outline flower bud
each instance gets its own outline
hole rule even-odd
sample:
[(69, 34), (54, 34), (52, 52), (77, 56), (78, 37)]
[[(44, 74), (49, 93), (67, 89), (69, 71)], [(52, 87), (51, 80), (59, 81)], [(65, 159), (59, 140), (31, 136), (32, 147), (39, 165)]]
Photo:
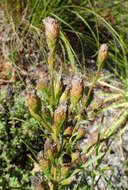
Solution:
[(39, 163), (38, 165), (35, 161), (34, 166), (34, 167), (32, 171), (33, 174), (38, 173), (40, 172), (40, 168)]
[(36, 84), (36, 89), (40, 91), (46, 91), (48, 88), (48, 81), (46, 80), (38, 80)]
[(77, 151), (78, 152), (73, 152), (71, 155), (72, 159), (72, 163), (76, 162), (80, 157), (80, 153)]
[(54, 121), (56, 125), (64, 122), (67, 116), (68, 108), (67, 104), (63, 103), (62, 105), (61, 103), (55, 111), (54, 114)]
[(59, 100), (60, 103), (67, 102), (67, 101), (70, 97), (70, 88), (72, 87), (68, 86), (67, 86), (65, 90), (62, 94), (60, 98), (60, 102)]
[(68, 176), (70, 172), (71, 166), (67, 165), (63, 165), (61, 168), (61, 176), (63, 177), (67, 177)]
[(61, 165), (62, 165), (61, 168), (61, 176), (64, 177), (68, 176), (71, 168), (71, 156), (68, 154), (64, 154), (62, 158)]
[(41, 101), (39, 97), (34, 94), (29, 94), (27, 97), (27, 101), (29, 110), (32, 115), (37, 114), (40, 112), (41, 108)]
[(57, 145), (52, 139), (48, 139), (45, 141), (44, 148), (44, 153), (45, 157), (50, 159), (52, 157), (50, 156), (55, 156), (57, 152)]
[(108, 47), (107, 44), (102, 44), (100, 47), (98, 54), (98, 64), (102, 64), (106, 58), (107, 56), (108, 51)]
[(83, 164), (85, 164), (87, 160), (86, 154), (84, 153), (82, 153), (81, 156), (81, 160)]
[(39, 162), (40, 169), (43, 171), (48, 172), (49, 172), (51, 167), (51, 163), (49, 159), (42, 158)]
[(40, 160), (44, 158), (44, 152), (42, 151), (40, 151), (37, 156), (37, 159)]
[(80, 128), (79, 130), (78, 128), (78, 132), (76, 138), (78, 140), (84, 137), (86, 133), (86, 130), (84, 128)]
[(84, 120), (87, 118), (87, 114), (85, 109), (82, 109), (78, 115), (76, 117), (77, 121)]
[(57, 100), (60, 96), (61, 96), (63, 87), (63, 79), (61, 77), (58, 81), (57, 79), (57, 82), (55, 86), (55, 96)]
[(80, 166), (81, 164), (85, 164), (87, 160), (86, 154), (84, 153), (81, 154), (81, 156), (79, 152), (74, 152), (76, 153), (73, 153), (72, 159), (72, 163), (73, 161), (77, 163), (76, 164)]
[(63, 177), (68, 176), (71, 168), (71, 156), (68, 154), (64, 154), (62, 158), (62, 162), (61, 171), (61, 176)]
[(49, 50), (51, 51), (49, 52), (53, 52), (55, 48), (57, 39), (58, 39), (59, 35), (60, 28), (59, 25), (56, 20), (50, 17), (46, 17), (48, 18), (45, 18), (43, 22), (45, 27), (45, 34)]
[(50, 161), (47, 155), (44, 155), (46, 154), (42, 151), (40, 151), (37, 156), (37, 158), (39, 161), (39, 165), (40, 169), (45, 171), (46, 172), (50, 171), (51, 165)]
[(76, 179), (76, 176), (71, 176), (65, 179), (60, 183), (63, 185), (71, 185), (73, 181), (77, 180)]
[(73, 128), (74, 127), (70, 126), (68, 127), (64, 130), (63, 136), (64, 135), (66, 137), (70, 137), (72, 134)]
[(76, 104), (82, 96), (83, 92), (83, 80), (79, 77), (74, 77), (73, 81), (72, 81), (71, 96), (71, 101), (72, 105), (76, 105)]
[(40, 181), (42, 180), (37, 177), (35, 176), (31, 178), (31, 183), (34, 188), (34, 190), (46, 190), (47, 189), (46, 185), (47, 186), (44, 182)]

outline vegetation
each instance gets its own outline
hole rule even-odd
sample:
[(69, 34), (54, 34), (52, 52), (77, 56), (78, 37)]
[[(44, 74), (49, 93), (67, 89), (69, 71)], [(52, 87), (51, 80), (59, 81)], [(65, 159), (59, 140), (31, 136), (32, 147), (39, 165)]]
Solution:
[[(15, 189), (56, 190), (71, 189), (75, 190), (84, 189), (127, 189), (128, 166), (126, 145), (123, 145), (124, 138), (122, 137), (127, 133), (128, 105), (127, 101), (128, 63), (128, 52), (127, 43), (128, 39), (127, 22), (128, 12), (127, 14), (128, 3), (126, 1), (86, 0), (79, 1), (71, 0), (42, 0), (28, 0), (18, 1), (2, 0), (0, 4), (0, 32), (1, 36), (0, 40), (1, 44), (0, 51), (0, 167), (0, 189), (7, 190)], [(109, 163), (109, 156), (113, 150), (111, 145), (118, 136), (120, 140), (120, 155), (117, 157), (124, 157), (121, 176), (115, 175), (115, 167)], [(109, 118), (105, 115), (109, 112), (115, 115), (110, 120), (109, 125), (104, 124), (105, 116), (107, 121)], [(96, 124), (96, 130), (92, 129)]]

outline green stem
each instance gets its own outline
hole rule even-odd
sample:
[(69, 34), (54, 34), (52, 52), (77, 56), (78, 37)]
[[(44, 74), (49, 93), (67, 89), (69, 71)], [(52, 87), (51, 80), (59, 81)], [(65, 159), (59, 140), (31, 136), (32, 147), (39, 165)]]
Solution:
[(89, 91), (87, 95), (86, 100), (84, 104), (85, 108), (87, 108), (89, 99), (94, 86), (97, 81), (99, 77), (100, 72), (99, 69), (96, 73), (96, 76), (91, 85), (89, 89)]
[(50, 72), (51, 78), (51, 104), (53, 107), (54, 110), (54, 102), (55, 98), (54, 89), (54, 65), (55, 57), (54, 53), (52, 53), (51, 58)]
[(84, 105), (86, 109), (88, 105), (88, 101), (89, 99), (94, 86), (99, 78), (99, 77), (103, 64), (104, 63), (99, 61), (101, 60), (97, 60), (98, 69), (96, 73), (96, 76), (93, 81), (89, 89), (89, 91), (87, 95), (86, 100), (84, 104)]
[(57, 169), (58, 168), (54, 167), (54, 182), (53, 189), (56, 190), (57, 190), (57, 184), (56, 180), (57, 176)]

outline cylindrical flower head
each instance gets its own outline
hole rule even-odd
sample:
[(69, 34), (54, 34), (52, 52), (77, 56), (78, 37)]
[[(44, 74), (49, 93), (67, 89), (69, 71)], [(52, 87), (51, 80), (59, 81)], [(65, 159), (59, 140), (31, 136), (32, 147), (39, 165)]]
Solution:
[(50, 17), (46, 17), (48, 18), (45, 18), (43, 22), (45, 27), (45, 34), (47, 42), (50, 52), (53, 52), (55, 47), (57, 38), (59, 37), (59, 33), (60, 29), (59, 25), (56, 20)]
[(29, 110), (32, 115), (34, 114), (32, 113), (34, 113), (38, 114), (41, 109), (41, 101), (39, 97), (34, 94), (29, 94), (27, 97), (27, 101)]
[(78, 129), (78, 132), (76, 138), (77, 140), (83, 138), (84, 137), (86, 133), (86, 129), (82, 128)]
[(68, 108), (67, 104), (63, 103), (62, 105), (61, 103), (55, 111), (54, 114), (54, 120), (55, 124), (63, 123), (65, 120), (67, 116)]
[(102, 44), (100, 47), (98, 54), (98, 64), (102, 64), (106, 58), (107, 56), (108, 51), (108, 47), (107, 44)]
[(79, 77), (74, 77), (73, 81), (72, 82), (72, 86), (70, 94), (71, 92), (71, 103), (74, 105), (78, 102), (81, 97), (83, 93), (83, 80)]

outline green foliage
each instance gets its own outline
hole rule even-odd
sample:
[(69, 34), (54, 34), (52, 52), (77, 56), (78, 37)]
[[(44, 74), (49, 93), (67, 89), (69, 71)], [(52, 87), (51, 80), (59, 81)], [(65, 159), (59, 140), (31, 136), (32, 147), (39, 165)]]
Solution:
[[(11, 88), (10, 90), (11, 86), (6, 88), (1, 89), (0, 96), (0, 166), (1, 164), (0, 171), (0, 187), (2, 187), (2, 189), (13, 189), (17, 188), (24, 189), (30, 189), (30, 178), (31, 160), (28, 155), (32, 155), (34, 156), (34, 152), (33, 154), (31, 153), (31, 149), (35, 150), (39, 148), (40, 147), (36, 147), (37, 138), (38, 136), (38, 142), (40, 138), (41, 140), (39, 127), (37, 122), (32, 118), (30, 116), (27, 112), (27, 108), (25, 103), (25, 99), (24, 92), (20, 93), (20, 86), (18, 85), (19, 86)], [(13, 91), (15, 91), (15, 93), (13, 96)]]

